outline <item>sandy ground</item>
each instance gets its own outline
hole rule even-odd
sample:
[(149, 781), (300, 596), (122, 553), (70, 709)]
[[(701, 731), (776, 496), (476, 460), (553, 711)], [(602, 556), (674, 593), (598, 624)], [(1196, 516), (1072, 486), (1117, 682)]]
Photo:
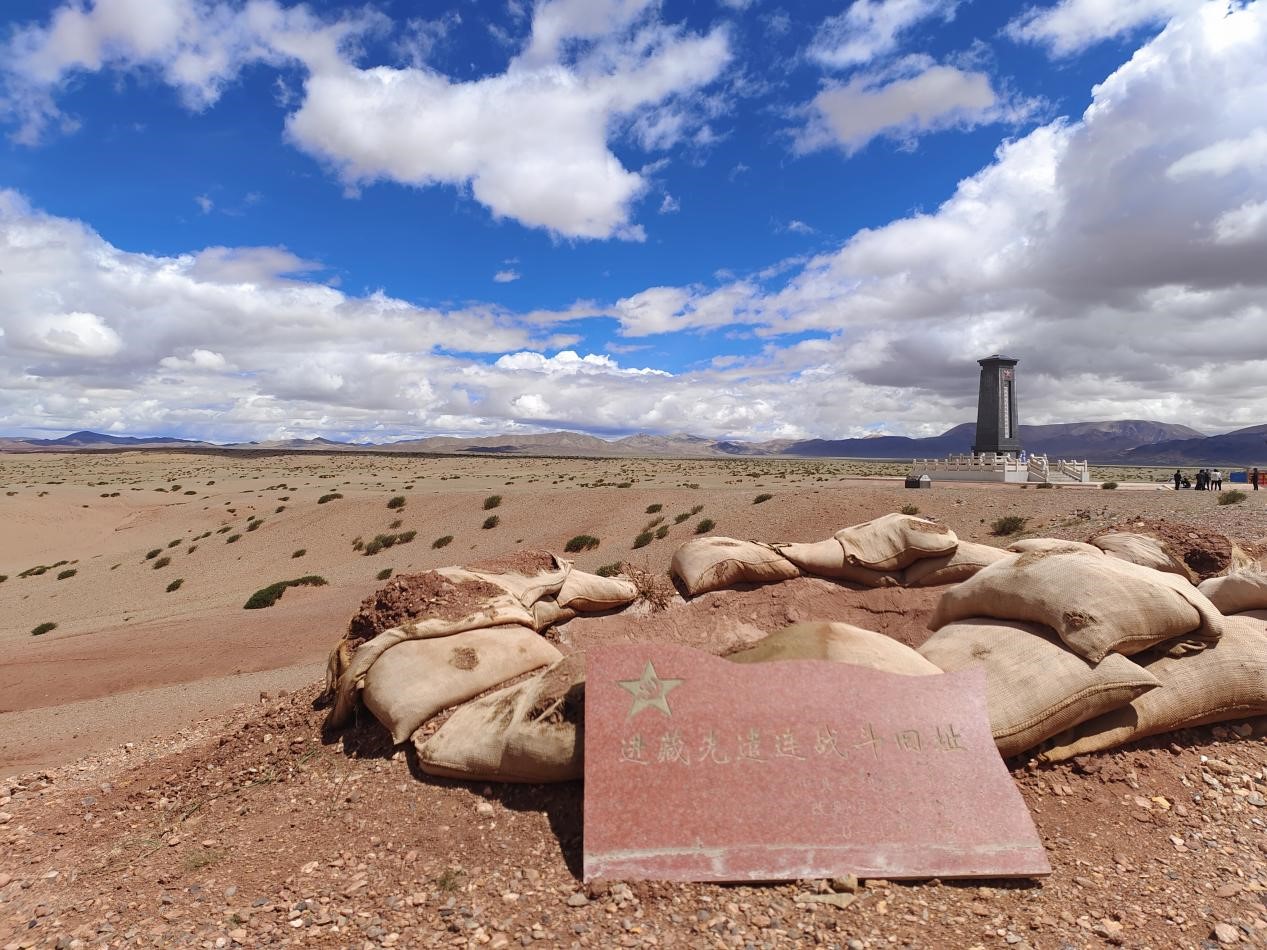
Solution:
[[(989, 527), (1002, 514), (1028, 518), (1023, 534), (1083, 539), (1114, 523), (1154, 517), (1222, 532), (1246, 544), (1267, 537), (1267, 493), (1221, 508), (1212, 493), (956, 486), (913, 492), (842, 462), (441, 459), (287, 456), (260, 458), (131, 454), (0, 457), (0, 575), (0, 840), (0, 947), (459, 947), (660, 947), (1021, 948), (1267, 946), (1267, 719), (1191, 730), (1052, 768), (1021, 759), (1008, 762), (1047, 847), (1055, 873), (1044, 882), (864, 883), (844, 910), (796, 901), (825, 882), (756, 886), (580, 884), (581, 785), (516, 788), (427, 778), (371, 718), (329, 734), (312, 705), (325, 656), (384, 569), (404, 572), (534, 549), (559, 550), (577, 533), (600, 537), (600, 547), (575, 557), (582, 569), (621, 560), (663, 573), (676, 546), (710, 518), (714, 533), (768, 540), (820, 540), (839, 528), (912, 503), (968, 539), (1006, 545)], [(551, 635), (566, 652), (644, 636), (718, 651), (800, 619), (842, 619), (918, 645), (939, 590), (865, 590), (807, 577), (784, 584), (710, 594), (656, 612), (573, 619)], [(243, 610), (247, 596), (266, 584), (308, 574), (326, 577), (328, 586), (290, 589), (271, 609)], [(410, 529), (417, 538), (367, 557), (353, 541)], [(633, 550), (633, 538), (661, 517), (669, 536)], [(37, 637), (30, 630), (46, 620), (58, 627)]]
[[(928, 491), (906, 491), (898, 481), (858, 474), (885, 470), (881, 464), (834, 461), (708, 460), (589, 460), (283, 455), (257, 457), (129, 452), (112, 454), (0, 456), (0, 576), (0, 762), (0, 776), (180, 728), (216, 708), (226, 708), (260, 690), (304, 687), (382, 571), (418, 570), (492, 557), (520, 549), (562, 550), (570, 537), (585, 533), (601, 539), (599, 548), (573, 556), (582, 570), (625, 559), (656, 573), (666, 571), (673, 549), (710, 518), (713, 533), (767, 540), (818, 540), (845, 526), (912, 503), (969, 539), (1005, 544), (990, 534), (990, 522), (1007, 513), (1029, 517), (1026, 533), (1078, 538), (1128, 517), (1161, 517), (1198, 524), (1247, 540), (1267, 536), (1267, 492), (1236, 506), (1219, 507), (1212, 493), (940, 485)], [(247, 597), (267, 584), (311, 574), (326, 578), (328, 586), (292, 588), (269, 610), (243, 610)], [(414, 530), (416, 538), (369, 557), (354, 549), (355, 540)], [(635, 550), (632, 540), (646, 527), (668, 526), (668, 536)], [(46, 621), (58, 626), (36, 637), (30, 631)], [(483, 506), (494, 493), (503, 499), (494, 510)], [(439, 550), (432, 543), (447, 535), (454, 540)], [(406, 499), (402, 508), (387, 507), (397, 495)], [(481, 527), (494, 514), (497, 527)]]

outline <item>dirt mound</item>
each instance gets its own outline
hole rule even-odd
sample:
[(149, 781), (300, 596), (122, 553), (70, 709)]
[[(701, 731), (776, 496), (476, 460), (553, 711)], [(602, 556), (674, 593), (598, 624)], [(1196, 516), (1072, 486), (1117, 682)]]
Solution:
[(472, 579), (455, 582), (434, 571), (420, 573), (401, 575), (393, 579), (363, 601), (349, 624), (348, 639), (357, 642), (371, 639), (383, 631), (415, 619), (425, 613), (429, 616), (455, 620), (468, 615), (491, 598), (504, 592), (492, 583)]
[(1223, 534), (1204, 528), (1162, 520), (1144, 520), (1123, 521), (1097, 534), (1112, 532), (1123, 532), (1150, 535), (1164, 544), (1202, 579), (1219, 575), (1225, 572), (1232, 563), (1232, 540)]
[(468, 570), (486, 573), (515, 573), (527, 576), (534, 576), (557, 569), (556, 559), (551, 553), (540, 551), (520, 551), (509, 555), (479, 560), (466, 565)]

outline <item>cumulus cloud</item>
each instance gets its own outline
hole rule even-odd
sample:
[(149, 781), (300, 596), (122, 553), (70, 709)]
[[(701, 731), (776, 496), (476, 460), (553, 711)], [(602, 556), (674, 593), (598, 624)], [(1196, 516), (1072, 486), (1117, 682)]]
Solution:
[(944, 22), (953, 19), (959, 0), (854, 0), (845, 11), (823, 20), (808, 50), (810, 58), (828, 68), (837, 69), (863, 66), (882, 56), (895, 51), (903, 35), (922, 22), (935, 18)]
[(513, 269), (504, 269), (496, 272), (493, 277), (494, 282), (499, 283), (508, 283), (520, 279), (521, 275), (519, 272)]
[(916, 57), (902, 64), (897, 71), (855, 75), (844, 85), (829, 85), (817, 94), (810, 106), (811, 120), (796, 138), (797, 149), (807, 151), (838, 144), (848, 154), (854, 154), (878, 136), (889, 136), (909, 145), (922, 135), (951, 128), (968, 128), (1004, 120), (1017, 121), (1030, 111), (1029, 103), (1009, 102), (994, 89), (990, 77), (983, 72), (967, 71), (951, 66), (933, 64), (922, 57)]
[(1060, 0), (1051, 7), (1031, 7), (1009, 23), (1005, 31), (1012, 39), (1046, 46), (1052, 55), (1061, 57), (1075, 54), (1099, 42), (1128, 34), (1142, 27), (1160, 25), (1173, 16), (1196, 9), (1209, 0)]
[[(89, 6), (64, 4), (47, 23), (17, 30), (2, 51), (4, 89), (0, 111), (18, 124), (17, 139), (32, 144), (51, 127), (67, 122), (55, 100), (73, 75), (107, 69), (154, 69), (194, 110), (210, 107), (247, 64), (298, 65), (307, 72), (298, 106), (286, 119), (286, 135), (293, 144), (331, 167), (351, 193), (380, 180), (416, 186), (451, 185), (465, 190), (494, 214), (568, 238), (642, 238), (642, 229), (631, 221), (632, 206), (647, 188), (643, 176), (624, 167), (607, 143), (623, 122), (656, 132), (644, 144), (663, 149), (697, 128), (692, 97), (718, 77), (732, 55), (724, 28), (701, 35), (662, 23), (651, 0), (546, 0), (536, 6), (526, 43), (504, 72), (465, 82), (451, 79), (425, 65), (360, 67), (356, 63), (358, 39), (388, 26), (385, 16), (366, 11), (324, 21), (305, 6), (284, 7), (274, 0), (255, 0), (244, 6), (194, 0), (96, 0)], [(415, 23), (412, 35), (434, 36), (436, 28)]]

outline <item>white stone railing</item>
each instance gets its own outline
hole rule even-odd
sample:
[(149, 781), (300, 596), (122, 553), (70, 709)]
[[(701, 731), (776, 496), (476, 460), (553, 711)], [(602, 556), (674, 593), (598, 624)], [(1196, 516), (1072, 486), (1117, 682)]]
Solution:
[(1039, 456), (1031, 456), (1028, 461), (1028, 473), (1030, 477), (1044, 482), (1049, 479), (1049, 466), (1047, 458), (1044, 454)]
[(1057, 464), (1059, 471), (1064, 475), (1074, 481), (1085, 482), (1090, 480), (1089, 465), (1088, 461), (1069, 461), (1061, 459)]
[(1026, 471), (1026, 467), (1016, 457), (1005, 454), (985, 453), (981, 455), (961, 455), (935, 459), (914, 459), (911, 468), (923, 471), (972, 471), (1017, 472)]

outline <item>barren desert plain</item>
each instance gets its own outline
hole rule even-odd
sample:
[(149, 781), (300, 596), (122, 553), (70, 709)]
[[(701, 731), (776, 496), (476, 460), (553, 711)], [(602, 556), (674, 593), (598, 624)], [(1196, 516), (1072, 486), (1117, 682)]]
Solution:
[[(369, 716), (344, 732), (322, 733), (323, 712), (314, 709), (327, 655), (380, 577), (540, 550), (562, 554), (568, 539), (585, 533), (599, 546), (571, 556), (584, 571), (621, 561), (663, 577), (675, 547), (712, 520), (711, 533), (762, 540), (810, 541), (909, 504), (968, 539), (1002, 546), (1019, 537), (1087, 538), (1112, 525), (1161, 521), (1196, 545), (1223, 535), (1257, 558), (1267, 542), (1267, 493), (1219, 507), (1214, 493), (1162, 491), (1148, 482), (1164, 471), (1097, 469), (1095, 478), (1121, 480), (1120, 490), (941, 484), (926, 492), (903, 489), (900, 464), (837, 460), (631, 460), (126, 452), (0, 457), (0, 947), (241, 946), (489, 947), (522, 946), (1152, 947), (1267, 946), (1267, 719), (1192, 729), (1052, 767), (1021, 757), (1008, 763), (1048, 850), (1054, 874), (1041, 881), (861, 883), (847, 908), (796, 901), (825, 882), (743, 886), (580, 883), (581, 787), (470, 784), (427, 777)], [(656, 638), (717, 652), (801, 619), (843, 620), (919, 645), (939, 589), (861, 589), (817, 578), (682, 599), (666, 585), (668, 604), (630, 617), (579, 617), (550, 633), (564, 653), (602, 642)], [(328, 583), (291, 588), (269, 609), (244, 610), (246, 599), (269, 584), (314, 574)], [(994, 537), (990, 523), (1007, 514), (1028, 519), (1019, 535)], [(414, 534), (370, 555), (364, 545), (379, 534)], [(666, 526), (665, 536), (634, 549), (636, 535)]]

